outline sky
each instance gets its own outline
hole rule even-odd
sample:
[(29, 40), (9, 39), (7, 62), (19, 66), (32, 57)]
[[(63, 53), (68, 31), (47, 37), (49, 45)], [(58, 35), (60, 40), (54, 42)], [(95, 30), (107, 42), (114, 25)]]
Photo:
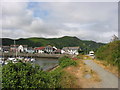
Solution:
[(114, 34), (118, 36), (118, 3), (116, 2), (69, 2), (69, 0), (65, 2), (35, 2), (31, 1), (21, 2), (9, 2), (5, 0), (5, 2), (0, 3), (2, 4), (1, 15), (0, 20), (2, 28), (2, 37), (5, 38), (9, 38), (16, 39), (20, 38), (37, 37), (52, 38), (56, 38), (64, 36), (75, 36), (83, 40), (92, 40), (97, 42), (101, 42), (105, 43), (110, 41), (110, 40)]

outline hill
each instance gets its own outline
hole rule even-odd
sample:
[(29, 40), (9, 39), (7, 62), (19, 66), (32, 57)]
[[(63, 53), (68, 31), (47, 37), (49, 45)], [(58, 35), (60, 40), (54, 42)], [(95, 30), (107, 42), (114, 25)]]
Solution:
[[(16, 44), (21, 45), (19, 44), (24, 45), (28, 45), (30, 47), (38, 47), (42, 46), (51, 45), (56, 46), (58, 48), (68, 47), (72, 46), (70, 47), (75, 46), (79, 46), (83, 49), (82, 50), (88, 51), (89, 50), (95, 50), (101, 46), (105, 44), (101, 43), (99, 43), (92, 41), (84, 40), (80, 40), (80, 39), (76, 37), (64, 36), (65, 37), (57, 38), (40, 38), (36, 37), (28, 38), (21, 38), (16, 40)], [(6, 38), (2, 38), (2, 44), (5, 45), (9, 45), (14, 44), (14, 40), (12, 39)]]
[(119, 44), (120, 46), (120, 40), (116, 41), (114, 41), (99, 48), (96, 53), (96, 57), (100, 60), (108, 61), (106, 62), (113, 65), (116, 65), (120, 67), (120, 49)]

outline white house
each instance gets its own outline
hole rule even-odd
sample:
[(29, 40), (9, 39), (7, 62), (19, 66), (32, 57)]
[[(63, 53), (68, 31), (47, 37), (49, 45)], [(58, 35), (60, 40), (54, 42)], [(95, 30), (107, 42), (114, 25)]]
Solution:
[(23, 46), (21, 45), (19, 46), (18, 47), (18, 52), (23, 52), (24, 50)]
[(50, 45), (46, 46), (44, 50), (45, 50), (46, 53), (52, 53), (50, 54), (55, 53), (53, 52), (57, 50), (57, 48), (55, 46), (51, 47), (53, 46)]
[(44, 51), (45, 47), (38, 47), (33, 49), (36, 51), (34, 52), (39, 53), (44, 53)]
[(27, 45), (19, 45), (18, 48), (18, 52), (26, 52), (27, 50)]
[(54, 45), (53, 48), (54, 50), (58, 50), (57, 49)]
[(80, 48), (78, 47), (63, 47), (63, 49), (61, 51), (62, 54), (73, 54), (78, 55), (80, 53), (78, 52)]
[(26, 52), (27, 50), (27, 45), (10, 45), (10, 51), (15, 51), (22, 52)]

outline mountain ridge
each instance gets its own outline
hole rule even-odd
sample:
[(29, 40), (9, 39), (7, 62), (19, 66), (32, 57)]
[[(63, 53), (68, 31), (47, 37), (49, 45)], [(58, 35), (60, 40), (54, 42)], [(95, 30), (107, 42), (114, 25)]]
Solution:
[[(55, 38), (46, 38), (36, 37), (24, 38), (20, 38), (15, 40), (16, 42), (16, 44), (21, 45), (28, 45), (30, 47), (37, 47), (49, 45), (56, 46), (56, 47), (61, 49), (63, 47), (67, 47), (80, 46), (82, 49), (87, 50), (85, 49), (91, 50), (95, 50), (101, 46), (106, 44), (102, 43), (98, 43), (94, 41), (88, 40), (82, 40), (74, 36), (63, 36), (65, 37)], [(2, 45), (10, 45), (14, 44), (14, 39), (6, 38), (2, 38)]]

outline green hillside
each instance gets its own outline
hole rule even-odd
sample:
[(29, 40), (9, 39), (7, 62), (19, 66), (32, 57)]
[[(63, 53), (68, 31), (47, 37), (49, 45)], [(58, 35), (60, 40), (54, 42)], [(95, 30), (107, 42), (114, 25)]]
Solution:
[[(79, 46), (83, 49), (82, 50), (90, 51), (88, 50), (95, 50), (101, 46), (105, 44), (101, 43), (97, 43), (93, 41), (80, 40), (80, 39), (76, 37), (64, 36), (65, 37), (57, 38), (40, 38), (36, 37), (28, 38), (21, 38), (16, 40), (16, 44), (21, 45), (19, 44), (24, 45), (28, 45), (30, 47), (38, 47), (43, 46), (50, 45), (57, 46), (55, 47), (59, 48), (67, 47), (72, 46), (70, 47), (75, 46)], [(14, 40), (7, 38), (2, 38), (2, 44), (5, 45), (9, 45), (14, 44)]]
[(96, 57), (100, 60), (104, 60), (108, 62), (109, 64), (116, 65), (120, 67), (120, 49), (119, 44), (120, 46), (120, 39), (119, 41), (115, 41), (105, 45), (99, 48), (96, 53)]

